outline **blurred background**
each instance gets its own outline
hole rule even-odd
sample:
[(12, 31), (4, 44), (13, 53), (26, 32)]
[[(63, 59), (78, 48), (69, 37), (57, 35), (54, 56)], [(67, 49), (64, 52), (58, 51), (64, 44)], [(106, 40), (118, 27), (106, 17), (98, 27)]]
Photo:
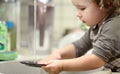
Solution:
[[(16, 33), (11, 33), (13, 34), (12, 36), (16, 34), (16, 38), (12, 38), (12, 43), (11, 43), (13, 46), (13, 43), (16, 44), (16, 48), (12, 48), (11, 50), (18, 49), (18, 50), (23, 48), (31, 50), (32, 49), (50, 49), (54, 47), (58, 47), (59, 45), (59, 41), (66, 35), (70, 33), (75, 32), (82, 31), (82, 32), (86, 30), (88, 28), (84, 25), (86, 24), (81, 23), (79, 19), (76, 16), (76, 10), (74, 6), (72, 5), (72, 1), (70, 0), (1, 0), (1, 4), (3, 9), (3, 12), (1, 12), (1, 17), (2, 15), (1, 21), (8, 21), (13, 23), (15, 27)], [(15, 39), (17, 40), (14, 40)]]

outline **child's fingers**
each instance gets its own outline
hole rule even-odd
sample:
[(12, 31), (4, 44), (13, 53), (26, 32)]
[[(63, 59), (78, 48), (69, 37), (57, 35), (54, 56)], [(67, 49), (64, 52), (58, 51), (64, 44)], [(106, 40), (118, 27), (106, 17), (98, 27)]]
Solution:
[(45, 61), (37, 61), (37, 64), (47, 64), (47, 62)]

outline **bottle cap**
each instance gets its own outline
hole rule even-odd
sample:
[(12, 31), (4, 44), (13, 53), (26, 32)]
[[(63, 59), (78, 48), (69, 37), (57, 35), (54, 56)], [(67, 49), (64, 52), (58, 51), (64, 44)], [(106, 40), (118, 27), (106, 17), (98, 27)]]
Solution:
[(9, 21), (6, 21), (5, 23), (8, 29), (12, 29), (14, 26), (13, 22)]

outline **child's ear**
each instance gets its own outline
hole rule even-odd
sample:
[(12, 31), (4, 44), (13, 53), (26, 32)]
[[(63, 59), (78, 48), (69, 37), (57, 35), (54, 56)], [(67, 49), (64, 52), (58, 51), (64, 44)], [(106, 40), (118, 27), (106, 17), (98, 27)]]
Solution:
[(109, 9), (110, 11), (112, 7), (112, 3), (111, 0), (101, 0), (100, 4), (100, 8), (101, 10), (104, 9), (109, 11)]

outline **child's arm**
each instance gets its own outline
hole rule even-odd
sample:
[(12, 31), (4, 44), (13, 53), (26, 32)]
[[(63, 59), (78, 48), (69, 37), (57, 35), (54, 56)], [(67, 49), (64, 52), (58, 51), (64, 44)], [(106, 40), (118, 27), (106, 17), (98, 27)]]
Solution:
[(61, 57), (61, 59), (65, 59), (74, 58), (76, 57), (76, 52), (75, 48), (73, 44), (70, 44), (68, 45), (63, 48), (56, 50), (53, 51), (51, 55), (58, 55), (58, 53)]
[(102, 59), (93, 54), (88, 54), (90, 55), (84, 55), (84, 56), (72, 59), (60, 60), (51, 60), (47, 62), (46, 66), (43, 66), (43, 69), (50, 74), (58, 74), (62, 71), (85, 71), (89, 70), (96, 69), (103, 66), (105, 63)]
[(39, 61), (38, 59), (37, 63), (42, 64), (46, 64), (46, 62), (48, 62), (50, 60), (57, 60), (64, 59), (69, 58), (67, 59), (71, 58), (75, 58), (76, 57), (76, 53), (75, 48), (73, 44), (71, 44), (63, 48), (57, 50), (57, 49), (52, 52), (48, 57), (44, 59)]
[(90, 55), (85, 55), (81, 57), (73, 59), (66, 60), (62, 60), (62, 69), (66, 71), (82, 71), (89, 70), (96, 69), (104, 65), (105, 63), (102, 59), (93, 54), (88, 54)]

